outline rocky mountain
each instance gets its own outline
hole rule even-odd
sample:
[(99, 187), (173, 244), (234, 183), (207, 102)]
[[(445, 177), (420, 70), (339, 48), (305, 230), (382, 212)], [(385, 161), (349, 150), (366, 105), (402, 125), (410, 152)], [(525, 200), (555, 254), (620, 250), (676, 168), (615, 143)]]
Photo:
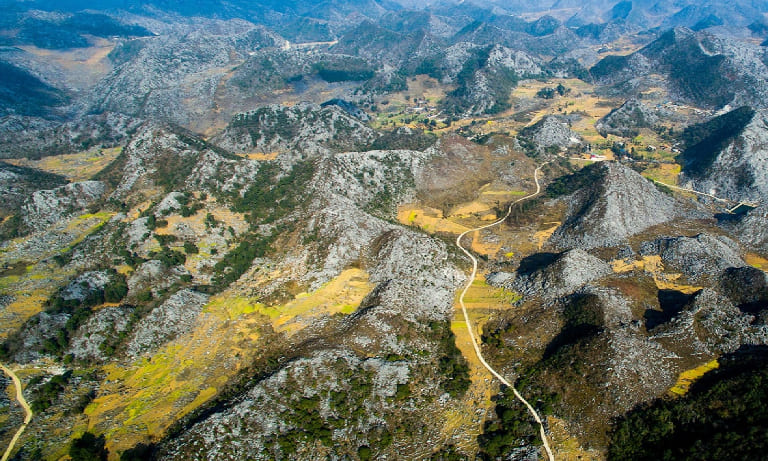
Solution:
[(610, 86), (615, 93), (637, 94), (653, 86), (663, 86), (672, 99), (704, 107), (719, 108), (729, 105), (735, 107), (742, 105), (750, 105), (764, 108), (766, 99), (765, 64), (765, 52), (763, 48), (704, 32), (697, 32), (678, 27), (662, 34), (655, 41), (629, 56), (608, 56), (589, 70), (591, 75), (596, 81)]
[(143, 39), (139, 42), (128, 42), (114, 52), (118, 60), (114, 70), (98, 84), (88, 105), (91, 111), (111, 111), (133, 116), (144, 116), (188, 125), (214, 108), (216, 88), (232, 66), (242, 63), (250, 52), (254, 52), (264, 47), (280, 47), (284, 40), (264, 30), (246, 23), (228, 22), (221, 23), (222, 29), (216, 33), (198, 30), (177, 35), (168, 35)]
[(625, 137), (633, 137), (637, 135), (640, 128), (653, 128), (659, 123), (660, 117), (669, 116), (668, 112), (655, 110), (648, 107), (640, 101), (635, 99), (631, 99), (599, 120), (595, 125), (595, 127), (601, 135), (606, 136), (609, 134)]
[(118, 146), (127, 140), (143, 121), (115, 113), (104, 113), (99, 115), (90, 115), (68, 122), (59, 124), (37, 118), (14, 116), (5, 117), (0, 127), (3, 137), (0, 143), (0, 158), (20, 158), (39, 159), (46, 156), (69, 154), (96, 148), (109, 148)]
[(66, 217), (76, 214), (83, 214), (88, 208), (102, 198), (105, 192), (105, 185), (97, 181), (88, 181), (84, 182), (68, 184), (52, 190), (43, 190), (35, 192), (23, 205), (21, 210), (25, 227), (35, 230), (44, 229)]
[(625, 242), (627, 238), (655, 225), (667, 222), (687, 215), (684, 207), (672, 197), (659, 190), (655, 185), (627, 167), (614, 162), (605, 162), (584, 168), (572, 178), (567, 180), (580, 185), (579, 189), (567, 197), (568, 210), (563, 224), (556, 230), (551, 239), (554, 244), (562, 248), (591, 248), (617, 245)]
[(262, 108), (250, 113), (239, 114), (235, 116), (229, 126), (222, 133), (211, 139), (211, 142), (229, 151), (239, 153), (265, 153), (296, 151), (315, 151), (319, 149), (348, 150), (357, 150), (372, 143), (377, 138), (377, 134), (362, 122), (339, 107), (332, 105), (323, 107), (313, 104), (301, 104), (287, 108), (275, 105)]
[(683, 181), (698, 190), (709, 191), (718, 196), (738, 202), (743, 200), (760, 202), (768, 198), (768, 191), (765, 187), (766, 140), (768, 140), (768, 129), (765, 112), (761, 111), (756, 112), (749, 107), (742, 107), (699, 125), (689, 127), (684, 134), (687, 144), (682, 156), (684, 167)]
[(535, 154), (541, 154), (552, 149), (564, 149), (581, 143), (580, 137), (570, 129), (570, 121), (566, 118), (557, 116), (545, 116), (534, 124), (527, 127), (520, 131), (518, 138), (518, 142), (527, 150)]
[[(99, 6), (34, 0), (0, 3), (0, 60), (7, 68), (0, 83), (0, 259), (0, 360), (19, 375), (34, 415), (13, 448), (13, 459), (547, 459), (638, 459), (703, 459), (700, 439), (673, 443), (655, 418), (676, 421), (673, 433), (690, 429), (690, 420), (735, 429), (705, 442), (714, 460), (738, 443), (756, 452), (764, 443), (760, 380), (768, 345), (768, 241), (764, 206), (765, 56), (758, 16), (768, 9), (759, 3), (624, 1), (351, 1), (105, 2)], [(8, 444), (25, 417), (12, 398), (0, 398), (0, 439)], [(730, 215), (720, 198), (761, 202), (742, 215)], [(660, 439), (676, 450), (653, 454)], [(8, 379), (1, 395), (14, 396)]]

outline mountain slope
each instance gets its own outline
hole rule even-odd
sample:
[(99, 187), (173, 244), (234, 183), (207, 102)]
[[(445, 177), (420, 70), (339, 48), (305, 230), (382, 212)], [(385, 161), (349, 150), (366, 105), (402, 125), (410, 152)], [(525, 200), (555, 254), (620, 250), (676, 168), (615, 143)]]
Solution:
[(584, 179), (583, 188), (570, 195), (567, 200), (569, 209), (563, 224), (557, 229), (551, 238), (551, 242), (562, 248), (591, 248), (616, 245), (625, 242), (627, 238), (655, 225), (683, 216), (685, 212), (676, 200), (657, 189), (655, 185), (627, 167), (613, 162), (603, 162), (585, 168), (576, 174)]

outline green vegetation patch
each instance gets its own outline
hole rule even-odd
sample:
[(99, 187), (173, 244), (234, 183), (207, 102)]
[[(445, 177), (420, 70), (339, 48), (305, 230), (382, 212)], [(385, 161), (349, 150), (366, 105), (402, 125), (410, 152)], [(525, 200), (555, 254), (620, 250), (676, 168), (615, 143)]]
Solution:
[(631, 411), (616, 424), (611, 435), (611, 442), (608, 453), (608, 460), (715, 460), (762, 459), (768, 451), (768, 408), (765, 404), (768, 399), (768, 348), (761, 347), (735, 353), (721, 359), (721, 368), (708, 373), (693, 385), (685, 397), (673, 400), (658, 400)]
[(545, 192), (546, 197), (554, 198), (569, 195), (581, 189), (598, 183), (603, 179), (605, 172), (599, 163), (595, 163), (584, 168), (572, 174), (559, 177), (547, 186)]
[(453, 397), (458, 398), (462, 397), (469, 388), (471, 381), (469, 377), (469, 367), (464, 357), (458, 348), (455, 343), (455, 336), (450, 327), (450, 322), (430, 322), (431, 337), (439, 342), (440, 350), (442, 355), (439, 359), (438, 364), (439, 373), (443, 376), (440, 386), (443, 390)]

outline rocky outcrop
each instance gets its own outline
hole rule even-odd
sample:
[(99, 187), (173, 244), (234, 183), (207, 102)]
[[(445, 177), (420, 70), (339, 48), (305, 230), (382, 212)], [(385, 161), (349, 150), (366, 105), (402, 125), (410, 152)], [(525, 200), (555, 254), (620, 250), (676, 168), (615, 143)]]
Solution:
[(63, 313), (50, 314), (46, 312), (42, 312), (25, 323), (25, 325), (16, 333), (14, 344), (5, 344), (9, 349), (10, 355), (13, 361), (17, 363), (28, 363), (40, 359), (44, 354), (44, 346), (46, 341), (52, 338), (57, 338), (59, 332), (66, 324), (71, 315)]
[(355, 150), (370, 145), (377, 137), (375, 132), (337, 105), (320, 106), (308, 103), (302, 103), (289, 107), (274, 105), (261, 108), (255, 111), (234, 116), (231, 123), (221, 134), (212, 139), (213, 143), (232, 152), (243, 153), (273, 153), (297, 150), (315, 154), (329, 150)]
[(66, 179), (62, 176), (53, 174), (30, 168), (20, 167), (3, 162), (0, 162), (0, 209), (9, 214), (17, 213), (21, 207), (35, 191), (42, 190), (50, 190), (67, 184)]
[(740, 242), (756, 250), (768, 253), (768, 206), (761, 206), (751, 211), (737, 223), (729, 227)]
[(104, 183), (97, 181), (84, 181), (86, 182), (73, 183), (50, 190), (36, 191), (23, 206), (21, 211), (24, 223), (29, 228), (35, 231), (41, 231), (53, 224), (77, 214), (85, 213), (88, 207), (103, 197), (106, 189)]
[(747, 265), (741, 257), (738, 245), (730, 239), (724, 236), (715, 236), (708, 234), (700, 234), (694, 237), (667, 237), (644, 243), (640, 245), (640, 254), (644, 256), (659, 255), (664, 263), (674, 269), (686, 275), (691, 281), (700, 282), (709, 277), (718, 275), (727, 268), (736, 267), (743, 267)]
[(91, 297), (96, 293), (103, 292), (105, 288), (110, 281), (110, 277), (108, 273), (103, 271), (89, 271), (78, 276), (63, 288), (59, 293), (59, 297), (65, 301), (73, 301), (82, 302)]
[(488, 280), (492, 285), (501, 285), (526, 296), (541, 296), (545, 298), (552, 299), (575, 292), (588, 283), (608, 275), (612, 273), (610, 266), (602, 260), (579, 249), (573, 249), (555, 256), (552, 261), (542, 267), (536, 268), (528, 268), (529, 262), (541, 255), (534, 255), (523, 262), (514, 277), (506, 277), (498, 273), (489, 275)]
[(569, 207), (565, 220), (549, 240), (560, 248), (580, 248), (585, 249), (618, 245), (625, 241), (628, 237), (639, 233), (652, 226), (663, 223), (684, 215), (686, 207), (670, 196), (663, 193), (657, 187), (630, 168), (615, 162), (603, 162), (585, 168), (580, 174), (589, 176), (590, 180), (585, 182), (584, 186), (566, 199)]
[(154, 309), (137, 324), (127, 345), (126, 350), (128, 356), (133, 358), (152, 351), (183, 333), (189, 331), (194, 325), (198, 316), (209, 299), (207, 295), (187, 289), (183, 289), (175, 293), (159, 306)]
[(140, 265), (131, 275), (127, 280), (129, 297), (134, 297), (145, 291), (150, 291), (154, 294), (171, 286), (175, 283), (179, 281), (182, 275), (188, 274), (188, 271), (182, 266), (178, 266), (171, 268), (164, 265), (161, 261), (155, 260), (149, 260)]
[(740, 310), (751, 313), (757, 313), (764, 310), (768, 311), (768, 273), (756, 268), (749, 266), (742, 267), (731, 267), (722, 272), (719, 278), (719, 282), (717, 288), (719, 292), (730, 299)]
[(605, 137), (609, 134), (625, 137), (632, 137), (637, 135), (640, 128), (651, 128), (657, 125), (660, 120), (658, 112), (648, 107), (636, 99), (630, 99), (618, 108), (613, 110), (596, 123), (595, 127), (600, 134)]
[(71, 338), (67, 352), (79, 360), (100, 362), (108, 359), (113, 351), (107, 350), (104, 345), (107, 341), (115, 338), (128, 327), (130, 316), (134, 309), (124, 306), (117, 307), (106, 307), (98, 310), (82, 325), (78, 329)]
[(522, 130), (519, 135), (519, 141), (525, 145), (539, 153), (544, 152), (547, 148), (554, 147), (562, 149), (581, 143), (580, 137), (570, 129), (570, 125), (565, 118), (557, 116), (545, 116), (533, 125)]
[(241, 187), (252, 179), (258, 168), (258, 163), (236, 157), (212, 146), (193, 134), (181, 129), (162, 124), (147, 122), (140, 127), (126, 146), (120, 160), (109, 167), (106, 174), (117, 178), (116, 185), (109, 198), (124, 200), (134, 192), (160, 186), (169, 191), (183, 191), (193, 186), (196, 190), (205, 190), (230, 191), (236, 187)]
[(753, 112), (748, 108), (741, 108), (719, 118), (722, 122), (714, 126), (716, 119), (704, 125), (714, 136), (705, 137), (696, 144), (688, 147), (683, 153), (685, 162), (681, 183), (686, 187), (710, 193), (719, 197), (735, 201), (752, 201), (764, 203), (768, 201), (768, 114), (765, 110)]
[(768, 326), (766, 322), (768, 316), (745, 313), (735, 306), (731, 300), (711, 289), (706, 288), (696, 294), (690, 302), (671, 320), (656, 327), (650, 332), (655, 340), (680, 353), (691, 354), (695, 356), (710, 356), (717, 353), (733, 352), (743, 344), (768, 345)]

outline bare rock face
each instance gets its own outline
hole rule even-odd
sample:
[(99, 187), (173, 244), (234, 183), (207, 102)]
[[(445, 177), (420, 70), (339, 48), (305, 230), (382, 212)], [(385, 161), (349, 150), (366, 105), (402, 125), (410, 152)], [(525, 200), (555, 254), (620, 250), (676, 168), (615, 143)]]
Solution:
[[(379, 294), (378, 302), (385, 308), (414, 322), (420, 319), (439, 320), (446, 318), (452, 311), (454, 292), (464, 277), (456, 268), (447, 264), (447, 252), (444, 244), (416, 233), (394, 230), (382, 235), (374, 245), (375, 254), (370, 256), (379, 262), (371, 271), (371, 281), (385, 285), (385, 289)], [(418, 253), (419, 258), (413, 258)]]
[(694, 237), (685, 237), (661, 238), (654, 241), (643, 243), (640, 248), (641, 255), (659, 255), (664, 263), (683, 273), (692, 281), (699, 282), (711, 274), (718, 274), (727, 268), (747, 266), (740, 256), (740, 250), (737, 244), (729, 238), (722, 236), (714, 236), (707, 234), (700, 234)]
[(684, 207), (673, 198), (663, 193), (649, 181), (630, 168), (614, 162), (604, 162), (587, 167), (593, 169), (585, 171), (594, 175), (591, 185), (582, 188), (569, 197), (569, 209), (565, 221), (555, 232), (550, 241), (562, 248), (579, 248), (586, 249), (617, 245), (625, 242), (627, 238), (655, 225), (663, 223), (685, 214)]
[(26, 226), (35, 231), (43, 230), (53, 224), (77, 214), (86, 213), (87, 207), (100, 199), (105, 194), (105, 185), (98, 181), (86, 181), (62, 186), (52, 190), (36, 191), (22, 207), (23, 219)]
[[(683, 169), (682, 183), (691, 188), (735, 201), (751, 201), (765, 203), (768, 199), (768, 112), (762, 109), (747, 119), (747, 124), (736, 133), (730, 133), (723, 146), (721, 139), (704, 139), (703, 142), (711, 144), (712, 148), (706, 150), (706, 145), (699, 149), (702, 153), (691, 161), (701, 164), (695, 170), (687, 165)], [(745, 117), (749, 115), (746, 107), (725, 115), (721, 118), (734, 114), (732, 118), (743, 112)]]
[(649, 108), (636, 99), (630, 99), (620, 107), (612, 111), (607, 115), (599, 120), (595, 125), (596, 129), (603, 137), (612, 134), (624, 137), (630, 137), (636, 135), (639, 128), (651, 128), (660, 122), (659, 116), (656, 111)]
[(171, 268), (167, 267), (159, 260), (149, 260), (140, 265), (128, 279), (127, 282), (129, 290), (128, 297), (134, 297), (143, 291), (150, 290), (154, 293), (169, 287), (179, 280), (181, 276), (189, 272), (183, 266), (179, 266)]
[(369, 145), (376, 137), (376, 133), (370, 128), (338, 106), (330, 105), (324, 107), (314, 104), (303, 103), (290, 107), (275, 105), (267, 106), (248, 113), (237, 114), (224, 132), (212, 139), (212, 142), (233, 152), (242, 153), (267, 153), (287, 151), (293, 149), (299, 149), (312, 153), (326, 151), (330, 148), (337, 150), (355, 150), (359, 147)]
[(655, 340), (680, 353), (708, 356), (718, 353), (733, 352), (743, 344), (768, 344), (768, 328), (765, 314), (757, 315), (743, 311), (734, 305), (731, 300), (711, 289), (706, 288), (694, 295), (693, 299), (683, 307), (681, 311), (669, 321), (655, 327), (650, 332)]
[[(553, 299), (576, 291), (590, 282), (608, 275), (612, 272), (610, 267), (606, 262), (579, 249), (573, 249), (555, 256), (553, 260), (543, 267), (531, 269), (526, 268), (523, 263), (515, 276), (501, 285), (527, 296), (541, 296), (549, 299)], [(499, 280), (499, 274), (494, 274), (489, 277), (489, 282), (494, 284), (494, 280)]]
[(71, 339), (67, 353), (73, 355), (77, 360), (98, 361), (107, 360), (109, 355), (103, 346), (104, 342), (124, 331), (127, 327), (132, 309), (128, 307), (120, 306), (118, 307), (106, 307), (98, 310), (77, 330)]
[(570, 129), (568, 122), (563, 117), (553, 116), (546, 116), (532, 126), (528, 127), (521, 131), (520, 137), (531, 142), (540, 149), (544, 148), (555, 147), (564, 148), (581, 142), (580, 137)]
[(95, 293), (103, 291), (105, 287), (110, 281), (109, 275), (103, 271), (89, 271), (77, 277), (66, 286), (62, 290), (59, 295), (64, 301), (76, 301), (81, 302), (85, 300), (90, 296)]
[(144, 353), (150, 352), (179, 335), (189, 330), (193, 327), (198, 316), (209, 299), (207, 295), (187, 289), (183, 289), (170, 296), (163, 304), (153, 310), (137, 324), (132, 336), (127, 346), (127, 356), (134, 358)]
[(762, 206), (751, 211), (745, 216), (735, 225), (731, 227), (734, 235), (738, 237), (739, 241), (759, 251), (768, 252), (768, 207)]

